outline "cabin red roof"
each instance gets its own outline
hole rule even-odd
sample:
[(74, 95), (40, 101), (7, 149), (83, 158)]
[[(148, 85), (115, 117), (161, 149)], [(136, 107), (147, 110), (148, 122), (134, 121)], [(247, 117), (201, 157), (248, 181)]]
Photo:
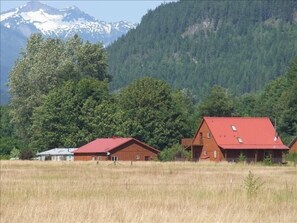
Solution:
[(210, 131), (216, 142), (221, 148), (226, 149), (288, 149), (288, 147), (284, 145), (279, 137), (277, 137), (277, 134), (269, 118), (265, 117), (256, 118), (254, 117), (204, 117), (204, 121), (205, 121)]
[(133, 138), (121, 138), (115, 137), (113, 138), (100, 138), (96, 139), (85, 145), (84, 145), (73, 152), (74, 153), (105, 153), (109, 152), (114, 149), (115, 149), (124, 144), (128, 142), (133, 141), (137, 142), (157, 152), (159, 152), (160, 151), (140, 141)]

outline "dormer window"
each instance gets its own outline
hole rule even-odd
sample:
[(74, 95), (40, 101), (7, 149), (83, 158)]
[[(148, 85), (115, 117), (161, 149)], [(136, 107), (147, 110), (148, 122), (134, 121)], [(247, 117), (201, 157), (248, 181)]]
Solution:
[(243, 142), (242, 138), (241, 137), (237, 137), (238, 142), (242, 144)]
[(235, 125), (231, 125), (231, 127), (233, 131), (237, 131), (237, 129)]

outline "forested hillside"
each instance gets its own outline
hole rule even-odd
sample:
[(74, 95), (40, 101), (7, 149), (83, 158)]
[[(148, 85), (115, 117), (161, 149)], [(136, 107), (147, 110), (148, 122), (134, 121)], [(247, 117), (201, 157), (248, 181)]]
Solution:
[(143, 76), (150, 76), (162, 79), (176, 88), (187, 88), (193, 91), (199, 101), (213, 85), (219, 85), (227, 88), (237, 95), (245, 93), (259, 91), (270, 80), (274, 79), (284, 73), (285, 69), (297, 53), (297, 0), (285, 1), (274, 0), (270, 1), (183, 1), (162, 5), (155, 10), (147, 13), (142, 19), (141, 24), (136, 28), (107, 48), (108, 56), (109, 74), (114, 77), (110, 88), (114, 90), (126, 86), (133, 80)]

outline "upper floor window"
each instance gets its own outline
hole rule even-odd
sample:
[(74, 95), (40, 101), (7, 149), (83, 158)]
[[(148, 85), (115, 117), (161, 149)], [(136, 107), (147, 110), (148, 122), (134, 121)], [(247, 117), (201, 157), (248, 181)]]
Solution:
[(116, 156), (112, 156), (111, 159), (113, 161), (118, 161), (119, 159), (120, 158)]

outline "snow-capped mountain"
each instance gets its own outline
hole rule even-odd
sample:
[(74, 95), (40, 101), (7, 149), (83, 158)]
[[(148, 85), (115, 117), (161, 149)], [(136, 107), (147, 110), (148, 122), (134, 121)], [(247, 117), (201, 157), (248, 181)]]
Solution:
[(23, 6), (1, 13), (0, 20), (1, 24), (7, 28), (21, 32), (25, 37), (29, 37), (33, 33), (40, 32), (46, 36), (64, 38), (70, 37), (77, 33), (85, 40), (88, 40), (92, 42), (101, 42), (106, 46), (131, 29), (136, 27), (135, 23), (128, 22), (124, 21), (112, 23), (97, 20), (93, 17), (85, 13), (76, 7), (74, 6), (64, 9), (58, 9), (48, 6), (37, 1), (31, 1)]
[(123, 21), (111, 23), (109, 22), (100, 21), (82, 11), (78, 8), (74, 6), (64, 9), (57, 9), (41, 3), (37, 1), (31, 1), (20, 7), (1, 13), (0, 17), (1, 39), (1, 82), (0, 86), (1, 98), (0, 104), (6, 103), (8, 98), (7, 93), (7, 86), (8, 74), (19, 55), (21, 48), (24, 48), (28, 37), (33, 33), (39, 32), (48, 37), (56, 37), (64, 39), (71, 37), (75, 34), (78, 34), (83, 40), (87, 40), (93, 43), (100, 42), (105, 46), (107, 46), (121, 36), (127, 33), (131, 29), (135, 28), (137, 24), (129, 22)]

